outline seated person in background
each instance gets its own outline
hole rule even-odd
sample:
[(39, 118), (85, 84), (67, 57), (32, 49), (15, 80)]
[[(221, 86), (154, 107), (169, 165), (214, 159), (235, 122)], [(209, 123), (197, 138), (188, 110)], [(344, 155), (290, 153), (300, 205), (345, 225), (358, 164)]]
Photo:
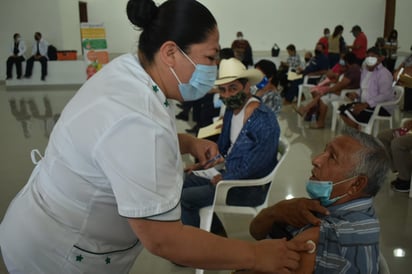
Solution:
[(304, 66), (299, 55), (296, 51), (295, 45), (291, 44), (290, 44), (285, 48), (287, 49), (288, 57), (286, 61), (287, 62), (281, 61), (278, 72), (278, 78), (280, 82), (280, 86), (281, 86), (283, 90), (287, 90), (289, 88), (289, 84), (290, 84), (287, 78), (288, 72), (290, 70), (295, 72), (299, 69), (297, 68)]
[(298, 68), (302, 66), (301, 58), (300, 58), (299, 54), (297, 54), (295, 45), (291, 44), (289, 44), (286, 48), (288, 53), (288, 57), (286, 61), (286, 62), (281, 61), (280, 66), (283, 70), (285, 67), (287, 71), (289, 69), (292, 70), (297, 71)]
[(307, 66), (309, 66), (310, 63), (313, 57), (313, 56), (312, 52), (308, 51), (306, 53), (305, 51), (304, 57), (304, 61), (300, 67), (303, 71)]
[(378, 37), (375, 42), (375, 44), (374, 46), (378, 49), (379, 53), (384, 59), (382, 61), (382, 65), (384, 65), (387, 69), (387, 56), (386, 43), (384, 38), (382, 37)]
[[(263, 79), (263, 74), (257, 69), (247, 69), (239, 60), (233, 58), (220, 61), (218, 77), (215, 83), (219, 90), (222, 101), (227, 107), (224, 115), (222, 131), (218, 140), (218, 148), (223, 157), (216, 162), (224, 162), (224, 169), (220, 169), (218, 174), (210, 179), (197, 176), (192, 173), (187, 174), (184, 183), (181, 197), (182, 221), (185, 225), (200, 226), (199, 209), (213, 203), (216, 186), (221, 180), (261, 178), (271, 172), (277, 163), (277, 153), (280, 130), (275, 113), (250, 93), (250, 87)], [(239, 205), (252, 206), (261, 204), (265, 199), (268, 186), (249, 187), (234, 188), (229, 191), (227, 203), (233, 205)], [(198, 164), (189, 168), (189, 170), (202, 169)]]
[(385, 146), (387, 151), (391, 158), (392, 168), (393, 171), (398, 173), (396, 180), (392, 181), (391, 185), (394, 191), (403, 192), (410, 192), (410, 184), (412, 168), (412, 119), (405, 122), (402, 126), (402, 128), (394, 129), (390, 129), (383, 131), (378, 134), (378, 137), (382, 142)]
[(316, 245), (316, 251), (311, 254), (301, 254), (300, 269), (293, 273), (346, 273), (379, 274), (379, 242), (380, 226), (373, 205), (373, 198), (384, 183), (389, 169), (389, 160), (384, 148), (376, 139), (371, 136), (348, 128), (344, 134), (335, 138), (328, 144), (323, 152), (312, 160), (312, 175), (306, 184), (306, 190), (312, 199), (300, 198), (282, 201), (261, 211), (252, 221), (250, 225), (250, 233), (257, 240), (282, 237), (292, 238), (291, 242), (312, 240)]
[(391, 30), (388, 36), (385, 40), (385, 48), (387, 51), (386, 62), (387, 60), (387, 67), (389, 71), (393, 73), (397, 57), (398, 43), (398, 33), (396, 29), (392, 29), (394, 30)]
[[(327, 72), (329, 65), (327, 56), (323, 53), (324, 51), (324, 45), (318, 42), (315, 49), (315, 56), (310, 61), (309, 65), (304, 68), (298, 68), (296, 72), (304, 76), (308, 75), (309, 76), (314, 76), (318, 75), (319, 77)], [(291, 84), (288, 90), (285, 91), (284, 95), (285, 99), (285, 103), (292, 103), (295, 98), (298, 94), (299, 85), (303, 84), (303, 78), (291, 81)], [(316, 84), (318, 80), (310, 79), (309, 84)]]
[[(311, 128), (324, 128), (328, 108), (328, 104), (334, 101), (341, 100), (340, 94), (343, 89), (359, 89), (361, 72), (359, 65), (356, 62), (356, 57), (350, 52), (343, 56), (343, 58), (340, 62), (340, 66), (342, 66), (343, 77), (336, 84), (332, 85), (328, 85), (320, 86), (320, 84), (311, 89), (313, 97), (312, 101), (306, 105), (298, 108), (297, 111), (300, 115), (304, 116), (314, 106), (318, 105), (318, 109), (319, 113), (316, 125), (311, 125)], [(332, 72), (327, 74), (333, 79), (336, 78), (336, 74)]]
[(280, 94), (277, 89), (278, 84), (279, 82), (277, 77), (277, 73), (276, 66), (272, 61), (263, 59), (255, 64), (255, 68), (261, 71), (265, 76), (261, 82), (256, 85), (258, 89), (255, 95), (261, 98), (262, 102), (275, 112), (277, 115), (281, 108), (282, 100)]
[(26, 46), (24, 42), (21, 38), (19, 33), (15, 33), (13, 36), (13, 42), (10, 48), (10, 53), (12, 54), (8, 57), (6, 65), (6, 70), (7, 78), (5, 79), (11, 79), (12, 77), (12, 68), (13, 64), (16, 64), (17, 79), (20, 79), (22, 74), (22, 62), (25, 60), (24, 55), (26, 50)]
[[(340, 115), (342, 119), (348, 126), (359, 129), (359, 123), (367, 123), (371, 117), (376, 106), (379, 103), (394, 100), (394, 95), (392, 85), (393, 80), (392, 75), (381, 63), (384, 57), (379, 54), (379, 51), (375, 46), (367, 50), (367, 57), (365, 60), (365, 65), (361, 71), (361, 78), (360, 87), (361, 91), (360, 97), (356, 94), (352, 94), (352, 99), (358, 100), (360, 101), (344, 105), (339, 107)], [(389, 116), (392, 111), (393, 107), (387, 106), (380, 109), (379, 115), (384, 116)]]
[(32, 74), (32, 72), (34, 61), (39, 61), (41, 64), (41, 80), (45, 82), (45, 78), (47, 75), (47, 64), (48, 58), (47, 54), (48, 48), (48, 42), (46, 41), (42, 38), (42, 34), (40, 32), (36, 32), (34, 36), (35, 41), (32, 47), (32, 55), (28, 60), (27, 58), (26, 65), (25, 78), (30, 78)]

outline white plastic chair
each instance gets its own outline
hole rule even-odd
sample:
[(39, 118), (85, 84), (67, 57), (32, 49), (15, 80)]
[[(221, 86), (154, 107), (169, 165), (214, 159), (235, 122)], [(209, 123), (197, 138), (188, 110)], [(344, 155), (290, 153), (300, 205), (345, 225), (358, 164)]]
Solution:
[[(393, 129), (393, 115), (398, 120), (400, 115), (399, 104), (404, 94), (404, 87), (400, 86), (394, 86), (394, 92), (395, 96), (394, 100), (377, 104), (371, 117), (368, 123), (358, 123), (361, 127), (361, 131), (366, 133), (371, 134), (373, 129), (373, 136), (377, 136), (379, 129), (379, 122), (383, 120), (389, 122), (389, 127)], [(379, 114), (380, 108), (386, 106), (394, 106), (394, 114), (389, 116), (380, 116)]]
[[(311, 76), (308, 75), (304, 76), (303, 84), (299, 85), (297, 101), (297, 108), (299, 108), (302, 104), (302, 100), (304, 96), (305, 100), (312, 100), (313, 98), (312, 94), (311, 93), (310, 88), (316, 86), (312, 84), (308, 84), (309, 79), (319, 79), (323, 76), (321, 75), (317, 75)], [(302, 126), (302, 122), (303, 116), (302, 118), (299, 114), (297, 115), (298, 119), (298, 127), (300, 127)]]
[(355, 92), (355, 93), (359, 94), (360, 90), (361, 89), (342, 89), (340, 95), (340, 100), (333, 101), (331, 102), (332, 108), (331, 128), (331, 132), (332, 130), (334, 132), (336, 129), (337, 122), (339, 119), (339, 113), (338, 108), (343, 104), (349, 103), (350, 102), (349, 98), (346, 97), (347, 94)]
[(380, 250), (379, 259), (379, 274), (390, 274), (390, 270), (386, 260), (381, 251)]
[[(274, 169), (265, 177), (258, 179), (232, 180), (224, 180), (218, 183), (216, 187), (215, 195), (213, 204), (210, 206), (204, 207), (200, 209), (200, 228), (207, 231), (210, 231), (213, 217), (213, 213), (217, 213), (224, 226), (224, 219), (222, 215), (226, 213), (248, 215), (256, 216), (260, 210), (268, 206), (269, 195), (274, 184), (275, 184), (274, 180), (281, 164), (284, 160), (289, 151), (289, 144), (287, 140), (283, 139), (279, 139), (278, 152), (278, 162)], [(227, 205), (226, 202), (227, 195), (229, 190), (234, 187), (239, 187), (262, 186), (268, 183), (270, 183), (264, 202), (260, 205), (256, 206), (241, 206)], [(196, 274), (201, 274), (205, 271), (201, 269), (196, 269)]]

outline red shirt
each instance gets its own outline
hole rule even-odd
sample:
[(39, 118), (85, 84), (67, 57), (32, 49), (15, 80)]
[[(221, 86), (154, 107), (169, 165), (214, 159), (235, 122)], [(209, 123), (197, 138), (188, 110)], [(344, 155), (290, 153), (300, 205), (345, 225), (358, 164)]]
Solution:
[(360, 32), (358, 36), (355, 39), (352, 48), (352, 53), (359, 59), (363, 59), (366, 57), (367, 45), (367, 39), (366, 35), (362, 32)]
[(327, 55), (328, 55), (328, 38), (324, 36), (320, 38), (318, 42), (319, 43), (323, 44), (324, 46), (324, 54)]

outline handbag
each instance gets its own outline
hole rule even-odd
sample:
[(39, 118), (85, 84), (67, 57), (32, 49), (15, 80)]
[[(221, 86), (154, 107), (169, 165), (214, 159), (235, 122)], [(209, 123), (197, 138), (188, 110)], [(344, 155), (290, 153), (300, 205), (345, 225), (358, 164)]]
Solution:
[(279, 46), (275, 43), (272, 48), (271, 51), (272, 58), (273, 57), (277, 57), (279, 54), (280, 50)]

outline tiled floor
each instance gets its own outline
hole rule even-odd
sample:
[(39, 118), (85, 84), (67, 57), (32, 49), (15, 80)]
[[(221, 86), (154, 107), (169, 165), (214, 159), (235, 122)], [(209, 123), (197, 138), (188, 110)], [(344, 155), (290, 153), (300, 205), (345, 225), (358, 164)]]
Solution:
[[(2, 159), (0, 167), (0, 216), (3, 216), (9, 203), (18, 190), (24, 185), (33, 167), (28, 153), (35, 147), (42, 151), (46, 147), (49, 134), (63, 107), (74, 93), (75, 89), (28, 90), (9, 91), (5, 89), (4, 84), (0, 84), (0, 150)], [(289, 195), (296, 197), (305, 196), (304, 182), (308, 178), (311, 168), (310, 159), (324, 148), (325, 143), (333, 137), (334, 133), (327, 129), (321, 130), (313, 130), (297, 127), (296, 115), (289, 106), (283, 108), (279, 118), (283, 136), (287, 138), (291, 144), (291, 151), (280, 169), (277, 179), (277, 185), (270, 194), (273, 202), (283, 199)], [(412, 200), (405, 194), (391, 191), (388, 183), (383, 188), (376, 198), (375, 202), (382, 226), (381, 243), (381, 249), (388, 263), (392, 273), (399, 274), (411, 273), (412, 265)], [(158, 258), (144, 251), (137, 261), (131, 273), (138, 274), (178, 273), (179, 274), (194, 273), (194, 269), (177, 267), (166, 260)], [(250, 218), (229, 216), (231, 225), (227, 228), (230, 236), (251, 240), (247, 233), (247, 228)], [(180, 132), (191, 126), (187, 123), (178, 120), (178, 125)], [(0, 274), (8, 273), (0, 260)], [(404, 257), (395, 257), (400, 248), (405, 252)], [(228, 271), (209, 271), (206, 273), (228, 273)], [(409, 117), (412, 113), (407, 113)]]

